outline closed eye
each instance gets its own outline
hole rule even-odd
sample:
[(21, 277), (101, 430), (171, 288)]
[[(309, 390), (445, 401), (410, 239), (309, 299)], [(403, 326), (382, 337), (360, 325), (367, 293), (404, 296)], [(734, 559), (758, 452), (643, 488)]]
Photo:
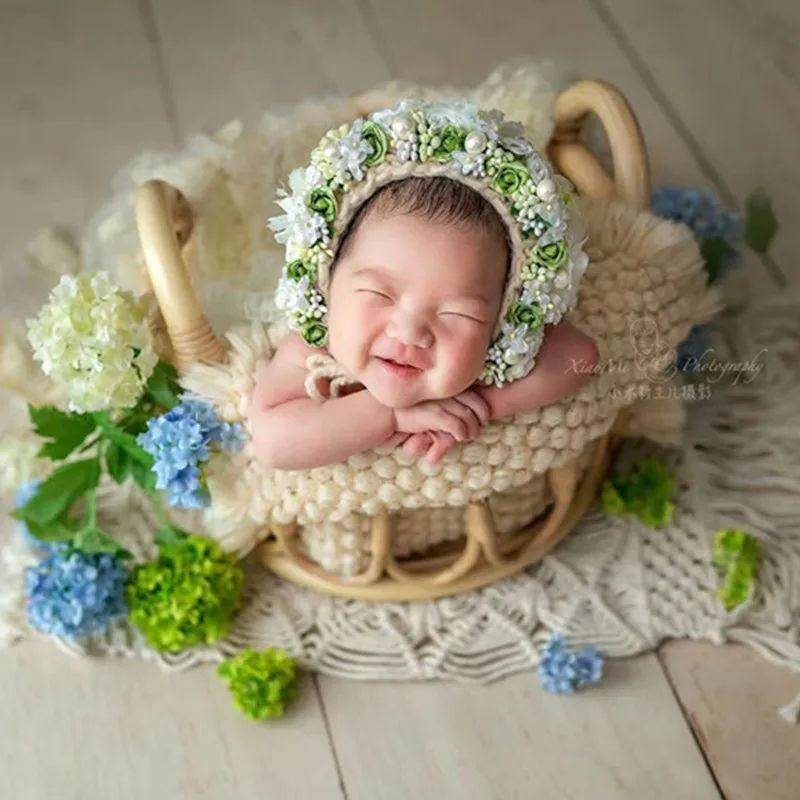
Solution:
[(465, 319), (473, 321), (481, 324), (485, 324), (486, 320), (477, 316), (460, 311), (447, 311), (443, 312), (440, 312), (440, 316), (449, 317), (453, 317)]
[(392, 301), (393, 299), (390, 295), (382, 291), (370, 288), (360, 288), (355, 291), (358, 293), (364, 293), (379, 297), (386, 300)]

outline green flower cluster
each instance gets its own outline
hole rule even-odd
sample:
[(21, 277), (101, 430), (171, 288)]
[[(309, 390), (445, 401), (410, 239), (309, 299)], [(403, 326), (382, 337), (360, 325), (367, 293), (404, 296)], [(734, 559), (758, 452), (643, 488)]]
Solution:
[(674, 514), (674, 505), (671, 500), (674, 484), (674, 477), (665, 464), (657, 459), (644, 459), (631, 474), (615, 476), (604, 483), (601, 495), (602, 506), (605, 513), (611, 515), (633, 514), (649, 527), (658, 528), (671, 521)]
[(717, 594), (726, 610), (730, 611), (746, 602), (757, 580), (762, 560), (760, 541), (741, 529), (722, 529), (715, 534), (713, 548), (712, 562), (719, 575), (720, 583)]
[(297, 690), (296, 663), (283, 649), (270, 649), (259, 652), (248, 648), (236, 656), (223, 662), (218, 669), (218, 675), (226, 681), (232, 694), (235, 707), (247, 718), (257, 721), (269, 718), (277, 718), (283, 715), (286, 704), (295, 698)]
[(174, 653), (194, 645), (211, 643), (227, 634), (232, 616), (238, 609), (244, 582), (243, 573), (233, 556), (223, 553), (215, 542), (201, 537), (191, 536), (171, 544), (162, 545), (158, 559), (138, 566), (134, 570), (127, 588), (127, 598), (130, 610), (130, 620), (144, 635), (149, 645), (159, 651)]

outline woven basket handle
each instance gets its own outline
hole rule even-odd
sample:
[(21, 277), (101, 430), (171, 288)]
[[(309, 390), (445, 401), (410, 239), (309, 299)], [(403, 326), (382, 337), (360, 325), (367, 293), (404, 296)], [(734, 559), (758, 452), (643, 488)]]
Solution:
[(196, 362), (220, 363), (224, 358), (224, 351), (201, 307), (190, 281), (180, 248), (190, 236), (192, 225), (191, 211), (185, 199), (178, 190), (159, 180), (150, 180), (140, 186), (136, 200), (136, 221), (146, 267), (152, 288), (162, 315), (172, 347), (172, 360), (180, 370)]
[[(575, 83), (557, 97), (555, 110), (556, 128), (548, 149), (550, 157), (560, 172), (567, 176), (583, 194), (595, 197), (615, 197), (640, 209), (646, 209), (650, 207), (651, 187), (648, 159), (641, 129), (629, 104), (622, 94), (611, 84), (598, 80), (584, 80)], [(609, 176), (592, 153), (578, 141), (580, 130), (586, 119), (592, 113), (596, 114), (605, 128), (613, 157), (614, 179)]]

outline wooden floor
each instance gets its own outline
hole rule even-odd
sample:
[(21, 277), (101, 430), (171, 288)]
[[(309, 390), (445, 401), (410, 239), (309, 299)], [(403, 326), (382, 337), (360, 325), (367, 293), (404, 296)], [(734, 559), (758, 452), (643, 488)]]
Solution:
[[(770, 291), (800, 277), (791, 255), (800, 249), (797, 201), (800, 191), (800, 4), (791, 0), (344, 0), (0, 0), (0, 306), (28, 314), (40, 298), (31, 297), (22, 273), (25, 243), (42, 224), (81, 224), (107, 195), (113, 171), (141, 149), (176, 146), (186, 135), (278, 103), (329, 92), (361, 89), (391, 77), (463, 84), (480, 80), (498, 62), (518, 54), (564, 59), (582, 73), (613, 81), (635, 106), (651, 151), (654, 181), (710, 187), (734, 205), (759, 186), (770, 192), (783, 225), (770, 259), (751, 259), (746, 268), (754, 290)], [(674, 642), (656, 655), (612, 664), (601, 689), (568, 700), (543, 694), (534, 675), (523, 675), (483, 689), (449, 685), (380, 685), (307, 678), (292, 713), (279, 723), (257, 726), (240, 719), (211, 668), (173, 676), (145, 663), (85, 663), (36, 644), (0, 654), (0, 799), (98, 800), (260, 798), (379, 800), (521, 799), (668, 800), (794, 800), (800, 796), (800, 728), (784, 723), (775, 712), (800, 689), (800, 680), (743, 648)]]

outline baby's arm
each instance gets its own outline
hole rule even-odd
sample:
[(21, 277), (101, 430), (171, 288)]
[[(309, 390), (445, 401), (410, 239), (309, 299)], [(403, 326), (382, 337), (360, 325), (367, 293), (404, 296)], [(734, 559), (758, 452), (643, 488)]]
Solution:
[(305, 358), (308, 354), (304, 344), (288, 337), (260, 376), (253, 393), (250, 415), (254, 448), (259, 459), (271, 468), (287, 470), (305, 469), (346, 460), (351, 455), (377, 446), (387, 441), (395, 431), (392, 411), (378, 403), (368, 391), (360, 391), (341, 397), (323, 401), (307, 397), (305, 389)]
[(253, 441), (257, 457), (273, 469), (292, 470), (306, 469), (344, 461), (352, 455), (392, 442), (405, 440), (409, 435), (428, 430), (442, 431), (459, 441), (476, 435), (480, 424), (488, 420), (489, 409), (478, 397), (471, 407), (455, 400), (423, 402), (406, 409), (392, 409), (382, 405), (365, 389), (344, 396), (325, 400), (307, 398), (305, 388), (305, 360), (311, 351), (299, 338), (287, 337), (259, 377), (252, 398), (250, 415)]
[(554, 403), (577, 392), (590, 376), (599, 359), (599, 352), (593, 340), (567, 321), (562, 321), (547, 332), (536, 360), (536, 365), (530, 374), (503, 387), (489, 386), (477, 386), (477, 392), (489, 403), (492, 420), (502, 419)]
[[(565, 320), (549, 330), (538, 354), (535, 368), (530, 374), (503, 387), (473, 385), (472, 390), (488, 404), (490, 420), (498, 420), (553, 403), (576, 392), (589, 377), (599, 358), (599, 354), (594, 341)], [(407, 456), (415, 458), (426, 454), (427, 459), (433, 463), (439, 462), (456, 445), (456, 440), (446, 432), (430, 431), (409, 437), (403, 445)]]

